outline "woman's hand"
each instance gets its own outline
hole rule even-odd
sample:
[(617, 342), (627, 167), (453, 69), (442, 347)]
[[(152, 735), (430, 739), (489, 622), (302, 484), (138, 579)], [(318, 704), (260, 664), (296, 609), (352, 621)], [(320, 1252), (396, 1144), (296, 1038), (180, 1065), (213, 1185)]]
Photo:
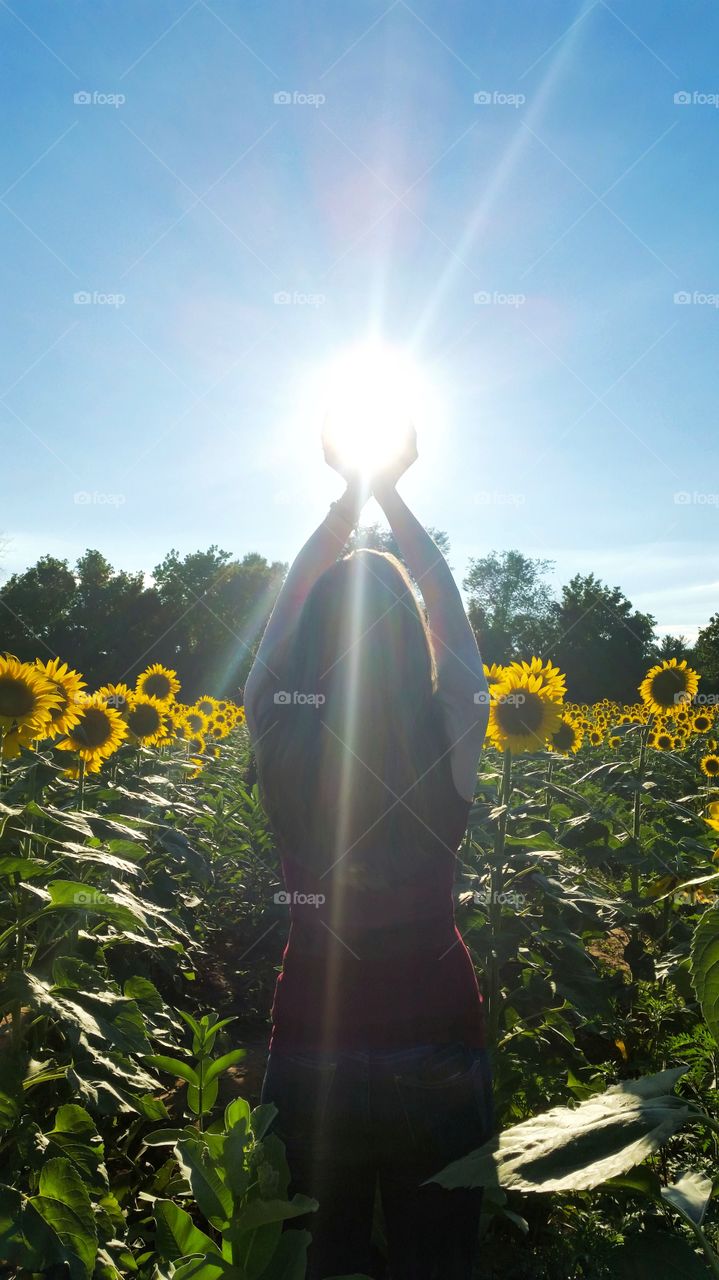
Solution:
[(416, 430), (413, 424), (409, 423), (406, 429), (405, 437), (399, 450), (392, 460), (381, 467), (372, 476), (370, 482), (373, 494), (380, 500), (383, 493), (393, 490), (401, 477), (417, 459), (418, 455)]
[(322, 431), (322, 442), (323, 452), (326, 463), (344, 479), (348, 486), (359, 484), (360, 476), (358, 470), (344, 459), (329, 429), (326, 419)]

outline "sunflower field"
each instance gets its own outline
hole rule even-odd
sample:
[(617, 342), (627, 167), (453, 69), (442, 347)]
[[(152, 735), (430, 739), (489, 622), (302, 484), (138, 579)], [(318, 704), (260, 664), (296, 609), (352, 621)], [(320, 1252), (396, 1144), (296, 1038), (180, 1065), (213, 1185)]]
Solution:
[[(120, 682), (89, 691), (81, 674), (59, 659), (31, 663), (0, 657), (0, 1270), (3, 1274), (93, 1280), (303, 1280), (308, 1234), (291, 1220), (312, 1213), (316, 1203), (289, 1194), (283, 1146), (271, 1131), (274, 1108), (258, 1105), (271, 995), (287, 931), (277, 853), (260, 801), (242, 707), (208, 694), (187, 706), (175, 672), (156, 662), (131, 687)], [(446, 1186), (484, 1185), (480, 1280), (719, 1277), (719, 906), (719, 717), (686, 662), (666, 661), (648, 671), (631, 705), (571, 703), (562, 673), (550, 662), (534, 659), (485, 668), (490, 689), (489, 729), (456, 881), (456, 914), (480, 976), (493, 1055), (498, 1139), (436, 1174)]]

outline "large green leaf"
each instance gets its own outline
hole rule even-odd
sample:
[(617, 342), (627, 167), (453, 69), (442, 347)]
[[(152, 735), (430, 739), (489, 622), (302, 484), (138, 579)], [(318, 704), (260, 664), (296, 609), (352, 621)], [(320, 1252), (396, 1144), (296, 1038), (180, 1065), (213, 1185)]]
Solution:
[(209, 1255), (223, 1263), (221, 1252), (209, 1237), (195, 1226), (189, 1214), (169, 1200), (156, 1200), (155, 1205), (156, 1233), (155, 1243), (157, 1252), (161, 1258), (170, 1262), (193, 1254)]
[(231, 1231), (224, 1233), (233, 1241), (245, 1232), (270, 1223), (287, 1220), (318, 1211), (318, 1201), (297, 1193), (291, 1201), (278, 1199), (258, 1199), (252, 1200), (242, 1208), (235, 1219)]
[(232, 1215), (233, 1205), (232, 1193), (222, 1180), (206, 1146), (201, 1140), (184, 1137), (177, 1142), (176, 1149), (180, 1170), (189, 1180), (195, 1200), (203, 1214), (214, 1227), (221, 1229), (228, 1223)]
[(68, 1159), (60, 1157), (47, 1162), (41, 1171), (39, 1185), (39, 1194), (29, 1202), (60, 1239), (71, 1276), (79, 1280), (88, 1280), (94, 1269), (98, 1241), (95, 1221), (89, 1194), (79, 1173)]
[(719, 1043), (719, 909), (713, 909), (704, 915), (695, 931), (691, 948), (691, 971), (695, 990), (702, 1008), (702, 1012), (715, 1040)]
[(586, 1190), (628, 1172), (654, 1151), (686, 1122), (693, 1112), (684, 1100), (668, 1092), (687, 1068), (683, 1067), (619, 1084), (572, 1107), (560, 1106), (508, 1129), (476, 1151), (444, 1168), (433, 1180), (448, 1188), (501, 1185), (505, 1188), (527, 1192)]
[(282, 1233), (279, 1238), (276, 1249), (269, 1264), (261, 1273), (261, 1280), (305, 1280), (307, 1261), (307, 1249), (311, 1239), (310, 1232), (291, 1230)]

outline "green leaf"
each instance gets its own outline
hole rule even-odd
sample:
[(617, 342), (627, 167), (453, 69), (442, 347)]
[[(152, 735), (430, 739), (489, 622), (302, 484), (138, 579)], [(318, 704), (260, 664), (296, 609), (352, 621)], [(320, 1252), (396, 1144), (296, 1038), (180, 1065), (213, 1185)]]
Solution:
[[(244, 1098), (235, 1098), (225, 1107), (224, 1120), (225, 1129), (229, 1132), (235, 1125), (244, 1122), (246, 1128), (249, 1127), (251, 1112), (249, 1104)], [(263, 1135), (254, 1134), (257, 1140)]]
[(261, 1141), (264, 1137), (276, 1117), (278, 1113), (277, 1106), (273, 1103), (266, 1103), (258, 1105), (251, 1113), (251, 1128), (256, 1141)]
[(231, 1051), (211, 1062), (204, 1074), (204, 1085), (209, 1084), (223, 1072), (231, 1066), (245, 1058), (247, 1051), (243, 1048), (239, 1048)]
[(202, 1092), (202, 1099), (200, 1103), (200, 1091), (199, 1086), (189, 1085), (187, 1096), (188, 1106), (197, 1115), (206, 1115), (213, 1108), (218, 1092), (218, 1081), (215, 1079), (203, 1085)]
[(197, 1086), (199, 1082), (198, 1074), (188, 1063), (166, 1055), (148, 1055), (143, 1060), (149, 1065), (187, 1081), (189, 1085)]
[(319, 1206), (317, 1201), (297, 1193), (291, 1201), (280, 1199), (259, 1199), (253, 1200), (243, 1207), (236, 1217), (231, 1230), (226, 1232), (227, 1238), (234, 1241), (243, 1233), (274, 1222), (280, 1222), (317, 1211)]
[(701, 1006), (703, 1015), (715, 1040), (719, 1044), (719, 909), (713, 909), (704, 915), (694, 933), (691, 948), (691, 970), (694, 987)]
[(183, 1261), (176, 1265), (173, 1276), (173, 1280), (246, 1280), (243, 1271), (222, 1260), (218, 1260), (211, 1257), (203, 1256)]
[(177, 1142), (176, 1150), (181, 1172), (188, 1178), (195, 1199), (204, 1215), (216, 1228), (221, 1229), (228, 1223), (232, 1215), (233, 1201), (230, 1189), (224, 1184), (205, 1144), (201, 1140), (184, 1137)]
[(145, 1136), (143, 1141), (146, 1146), (157, 1146), (170, 1145), (174, 1146), (180, 1139), (187, 1137), (189, 1133), (197, 1133), (193, 1130), (176, 1128), (158, 1129), (157, 1130)]
[(692, 1226), (701, 1226), (707, 1207), (712, 1196), (713, 1186), (712, 1179), (698, 1172), (687, 1171), (674, 1183), (669, 1186), (661, 1188), (661, 1197)]
[(279, 1238), (277, 1247), (268, 1266), (261, 1272), (261, 1280), (305, 1280), (307, 1261), (307, 1249), (311, 1240), (310, 1232), (291, 1230), (282, 1233)]
[(691, 1109), (681, 1098), (666, 1092), (686, 1070), (686, 1066), (618, 1084), (572, 1108), (561, 1106), (507, 1129), (482, 1147), (450, 1165), (430, 1180), (446, 1187), (496, 1186), (528, 1192), (586, 1190), (628, 1172), (653, 1152), (691, 1117)]
[(190, 1215), (169, 1200), (156, 1200), (155, 1205), (156, 1233), (155, 1241), (156, 1249), (160, 1257), (168, 1261), (174, 1261), (192, 1254), (208, 1255), (223, 1262), (222, 1255), (211, 1239), (194, 1225)]
[(54, 1231), (62, 1243), (64, 1254), (71, 1275), (79, 1280), (88, 1280), (94, 1269), (98, 1240), (93, 1210), (87, 1190), (79, 1174), (70, 1161), (64, 1158), (57, 1158), (49, 1161), (42, 1168), (39, 1184), (39, 1194), (30, 1201), (33, 1207)]

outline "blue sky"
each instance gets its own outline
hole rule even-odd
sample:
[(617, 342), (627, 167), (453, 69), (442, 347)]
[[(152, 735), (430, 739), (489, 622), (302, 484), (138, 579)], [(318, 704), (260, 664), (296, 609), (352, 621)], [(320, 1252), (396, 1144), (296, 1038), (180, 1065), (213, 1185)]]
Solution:
[(299, 4), (227, 0), (0, 0), (3, 116), (0, 222), (3, 237), (0, 396), (3, 469), (0, 573), (6, 574), (49, 552), (74, 560), (88, 545), (100, 548), (118, 567), (151, 569), (172, 545), (185, 552), (216, 543), (237, 554), (256, 549), (271, 559), (290, 559), (339, 488), (318, 452), (319, 408), (306, 393), (313, 370), (371, 332), (410, 348), (438, 392), (418, 464), (402, 490), (425, 521), (449, 532), (454, 567), (461, 576), (469, 556), (512, 546), (556, 561), (555, 582), (593, 570), (657, 617), (660, 629), (693, 635), (718, 606), (719, 486), (716, 381), (719, 287), (716, 235), (719, 17), (709, 3), (659, 5), (649, 0), (496, 0), (448, 5), (428, 0)]

